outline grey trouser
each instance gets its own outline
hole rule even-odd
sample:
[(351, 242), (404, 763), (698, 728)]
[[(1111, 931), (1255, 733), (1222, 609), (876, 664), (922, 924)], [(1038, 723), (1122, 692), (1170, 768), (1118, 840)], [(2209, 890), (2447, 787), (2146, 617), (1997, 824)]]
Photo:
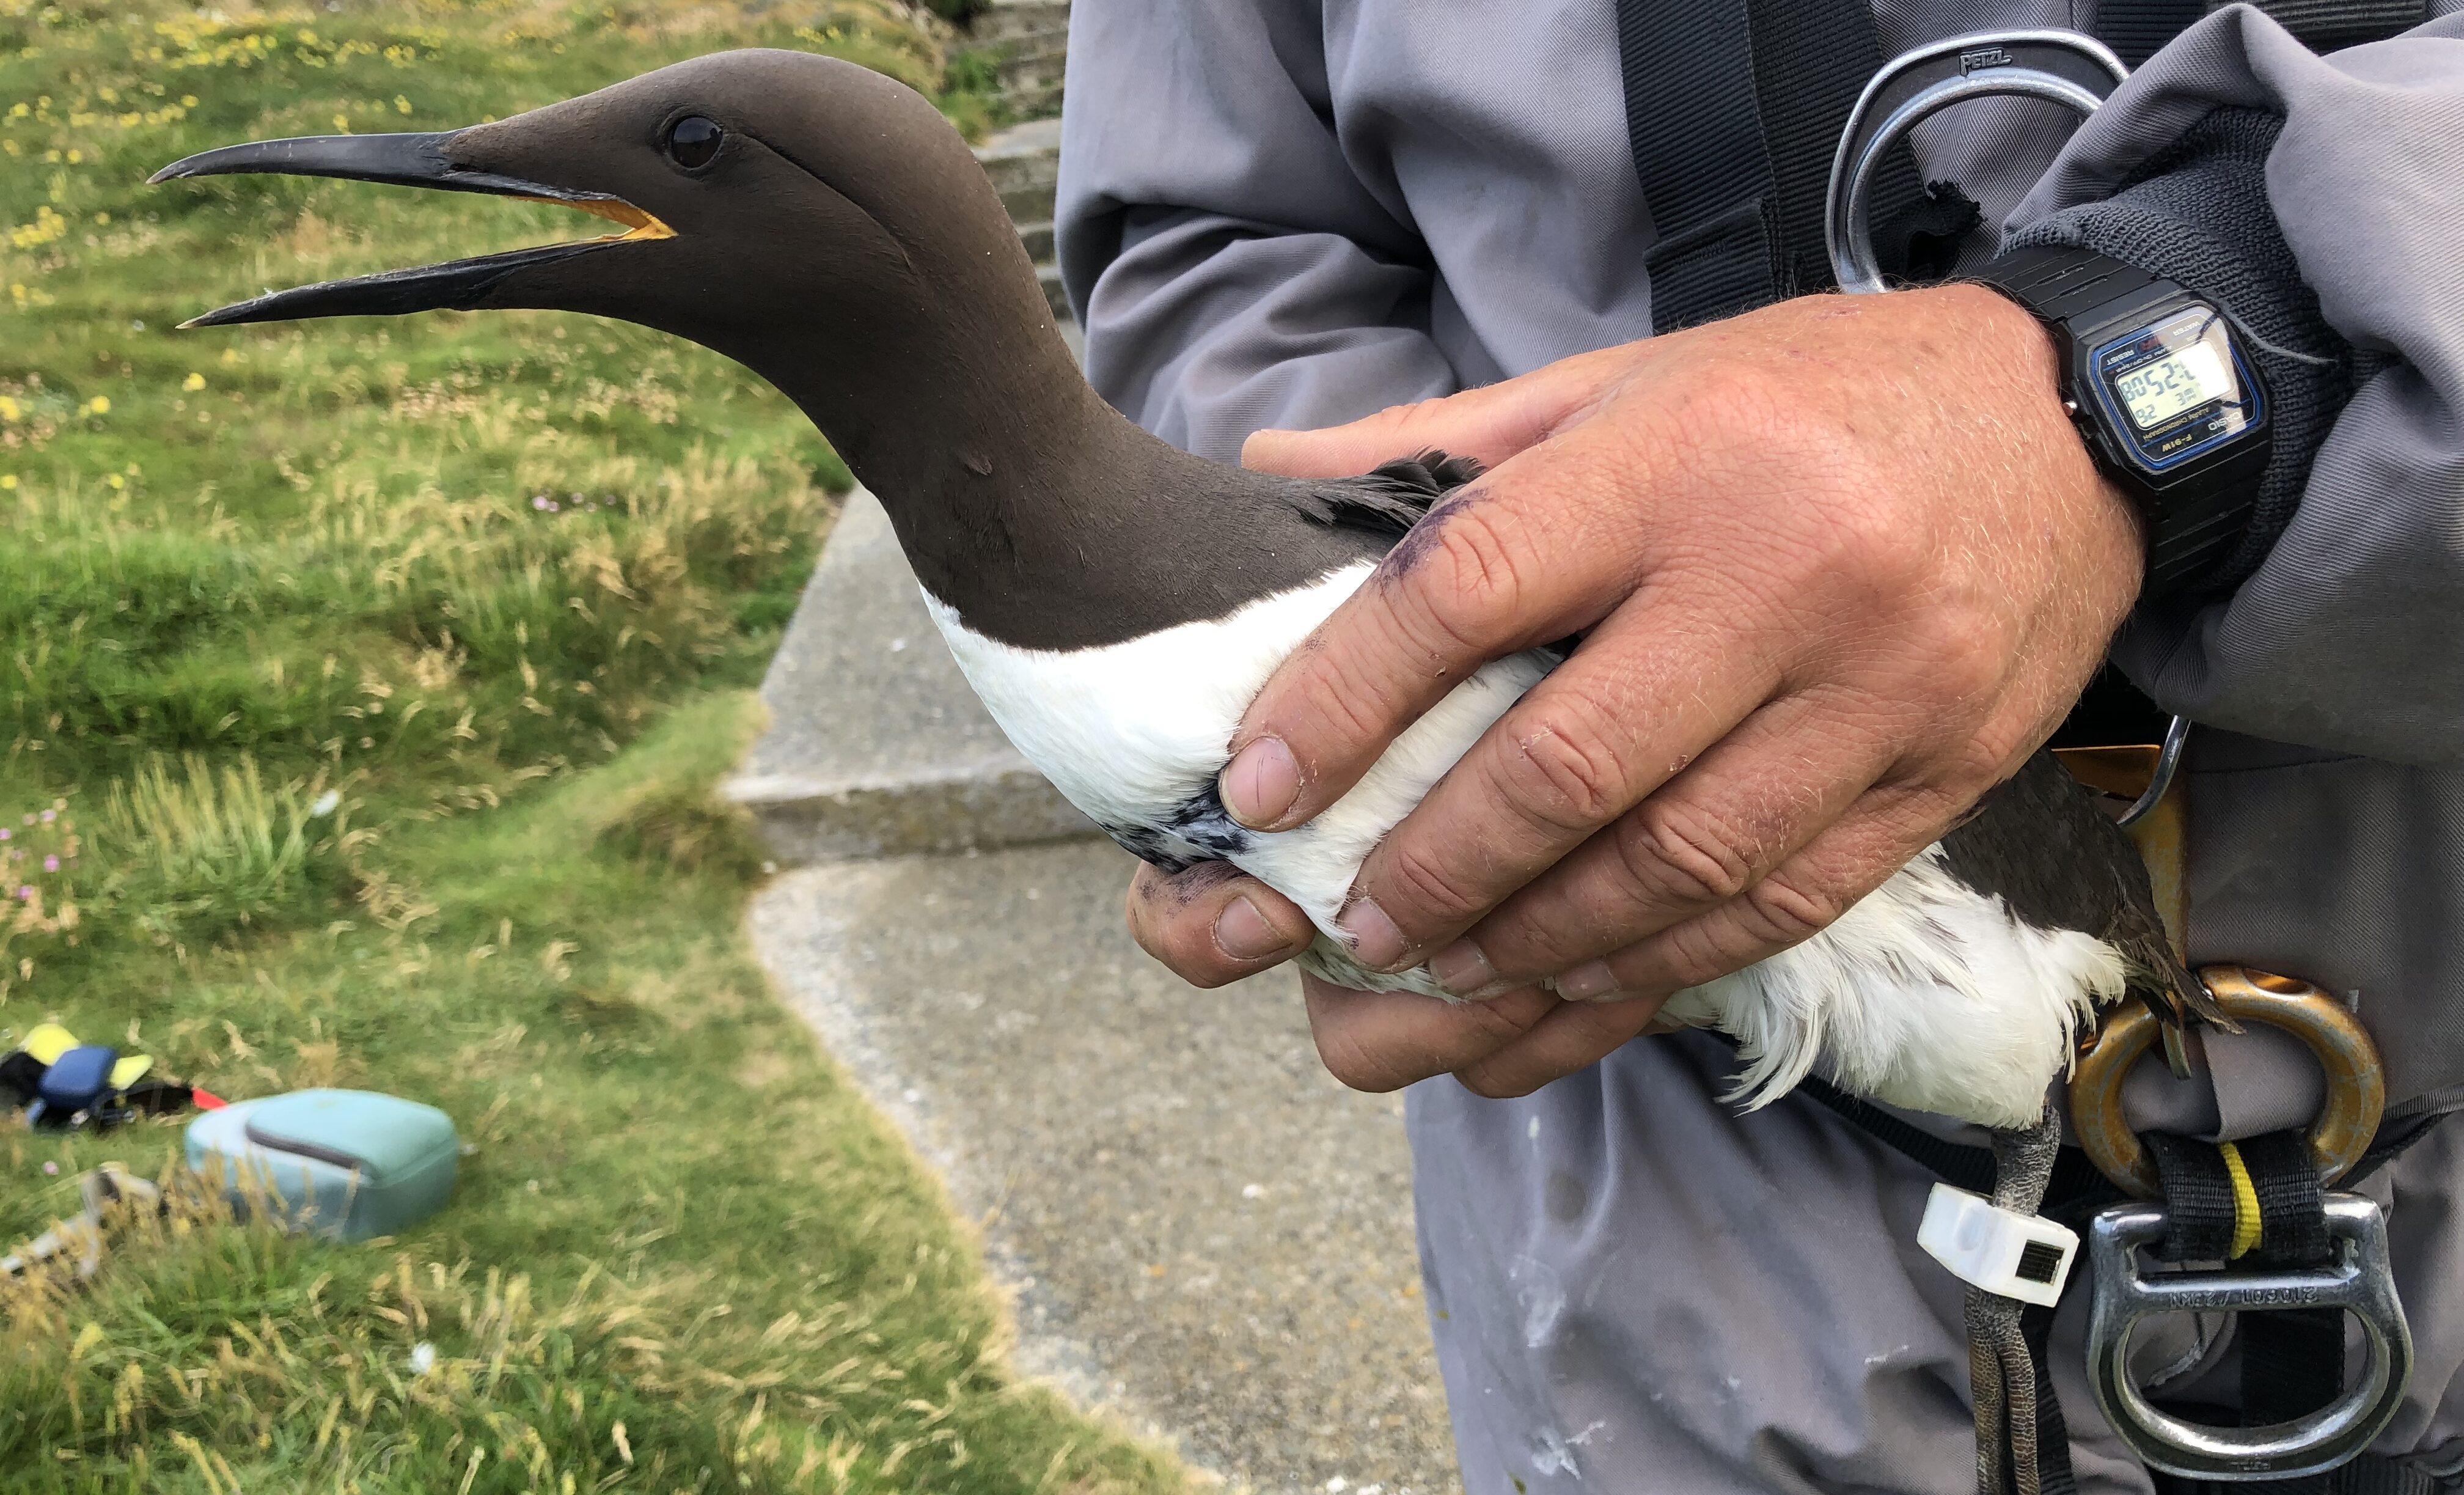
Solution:
[[(1518, 1101), (1483, 1100), (1443, 1076), (1408, 1092), (1423, 1273), (1466, 1489), (1476, 1495), (1547, 1491), (1731, 1493), (1884, 1490), (1969, 1495), (1975, 1483), (1961, 1284), (1921, 1251), (1914, 1236), (1933, 1176), (1814, 1101), (1797, 1095), (1742, 1118), (1720, 1100), (1734, 1052), (1705, 1034), (1631, 1042), (1599, 1065)], [(2464, 1178), (2464, 1117), (2413, 1149), (2362, 1190), (2388, 1207), (2393, 1254), (2418, 1352), (2412, 1394), (2378, 1451), (2421, 1455), (2435, 1473), (2463, 1462), (2464, 1234), (2453, 1227)], [(2093, 1407), (2083, 1374), (2084, 1271), (2058, 1311), (2051, 1353), (2081, 1492), (2093, 1495), (2151, 1489)], [(2170, 1321), (2148, 1325), (2136, 1348), (2140, 1375), (2207, 1401), (2232, 1351), (2231, 1336)]]

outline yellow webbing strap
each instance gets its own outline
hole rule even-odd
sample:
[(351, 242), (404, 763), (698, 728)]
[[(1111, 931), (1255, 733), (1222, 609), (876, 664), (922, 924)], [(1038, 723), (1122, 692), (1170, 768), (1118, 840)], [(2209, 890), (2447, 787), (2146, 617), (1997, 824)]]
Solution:
[(2262, 1221), (2255, 1186), (2241, 1155), (2233, 1142), (2219, 1142), (2217, 1146), (2229, 1176), (2234, 1202), (2234, 1230), (2228, 1260), (2237, 1260), (2258, 1245), (2262, 1237)]

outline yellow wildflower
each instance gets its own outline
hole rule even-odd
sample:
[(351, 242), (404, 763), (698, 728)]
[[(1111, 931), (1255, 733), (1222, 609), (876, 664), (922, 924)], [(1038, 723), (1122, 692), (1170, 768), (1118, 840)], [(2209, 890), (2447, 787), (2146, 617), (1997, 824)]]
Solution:
[(22, 409), (15, 398), (0, 394), (0, 423), (12, 423), (22, 418)]
[(0, 474), (0, 491), (15, 491), (19, 485), (19, 477), (14, 473)]
[(106, 480), (109, 487), (114, 490), (125, 489), (126, 481), (122, 474), (113, 473), (108, 475)]
[(181, 385), (184, 391), (193, 392), (204, 389), (207, 382), (201, 372), (191, 371)]
[(87, 409), (89, 413), (99, 416), (108, 414), (111, 408), (111, 402), (107, 396), (98, 395), (87, 402)]

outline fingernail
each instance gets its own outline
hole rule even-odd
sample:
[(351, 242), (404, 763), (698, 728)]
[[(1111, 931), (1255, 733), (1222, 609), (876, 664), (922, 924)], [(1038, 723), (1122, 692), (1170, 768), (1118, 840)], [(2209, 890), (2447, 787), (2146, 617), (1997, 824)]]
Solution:
[(1486, 994), (1486, 989), (1498, 983), (1499, 978), (1494, 968), (1479, 946), (1468, 938), (1458, 940), (1428, 961), (1427, 970), (1438, 981), (1458, 997), (1470, 998)]
[(1553, 984), (1558, 995), (1567, 1000), (1579, 1001), (1595, 1000), (1613, 995), (1620, 989), (1619, 980), (1605, 961), (1594, 961), (1561, 974)]
[(1290, 750), (1278, 738), (1267, 737), (1256, 738), (1239, 751), (1219, 776), (1219, 789), (1226, 808), (1237, 822), (1252, 829), (1273, 825), (1291, 808), (1301, 790), (1301, 775)]
[(1294, 943), (1275, 928), (1247, 897), (1238, 895), (1220, 914), (1213, 928), (1213, 937), (1223, 954), (1239, 961), (1260, 960), (1289, 952)]
[(1385, 970), (1403, 961), (1407, 945), (1398, 928), (1373, 900), (1365, 897), (1354, 900), (1338, 917), (1337, 924), (1348, 938), (1354, 959), (1373, 970)]

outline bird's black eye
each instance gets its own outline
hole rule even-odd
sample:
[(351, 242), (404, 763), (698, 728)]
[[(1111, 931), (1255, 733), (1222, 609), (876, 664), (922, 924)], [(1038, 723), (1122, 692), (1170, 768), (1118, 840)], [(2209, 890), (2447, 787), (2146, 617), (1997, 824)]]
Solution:
[(706, 165), (715, 158), (724, 138), (724, 131), (715, 121), (700, 116), (691, 116), (679, 120), (670, 127), (667, 139), (667, 153), (680, 166), (693, 169)]

